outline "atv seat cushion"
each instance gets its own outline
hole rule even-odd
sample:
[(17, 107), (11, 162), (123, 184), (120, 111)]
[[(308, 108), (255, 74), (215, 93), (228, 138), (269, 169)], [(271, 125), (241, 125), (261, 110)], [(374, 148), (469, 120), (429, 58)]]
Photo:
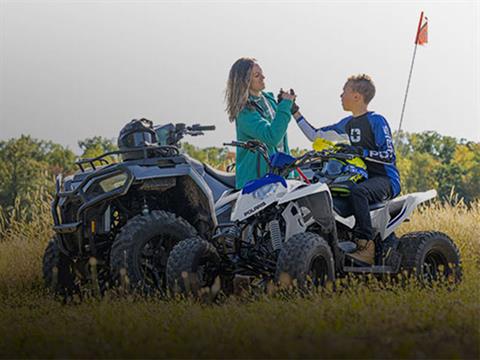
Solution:
[(235, 188), (235, 174), (228, 173), (214, 168), (207, 164), (204, 164), (205, 171), (214, 178), (223, 184), (231, 188)]
[[(348, 217), (352, 215), (353, 215), (353, 210), (350, 204), (350, 202), (348, 198), (342, 197), (333, 197), (333, 207), (337, 214), (338, 214), (343, 217)], [(375, 203), (369, 204), (369, 210), (371, 211), (375, 210), (380, 209), (386, 206), (387, 202), (378, 202), (380, 203)]]

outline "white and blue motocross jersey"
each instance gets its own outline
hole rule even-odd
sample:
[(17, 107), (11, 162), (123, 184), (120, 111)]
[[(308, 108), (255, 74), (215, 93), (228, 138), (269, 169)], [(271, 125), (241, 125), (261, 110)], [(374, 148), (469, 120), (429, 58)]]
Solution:
[[(364, 156), (369, 178), (377, 176), (387, 176), (390, 180), (392, 188), (393, 196), (397, 196), (400, 192), (400, 176), (396, 164), (396, 157), (390, 128), (385, 118), (381, 115), (374, 112), (369, 112), (357, 117), (349, 116), (341, 120), (337, 124), (316, 129), (303, 118), (298, 119), (298, 124), (300, 128), (310, 141), (314, 141), (318, 137), (335, 142), (344, 141), (350, 141), (351, 145), (360, 147), (364, 149)], [(375, 162), (375, 160), (381, 161), (382, 163)]]

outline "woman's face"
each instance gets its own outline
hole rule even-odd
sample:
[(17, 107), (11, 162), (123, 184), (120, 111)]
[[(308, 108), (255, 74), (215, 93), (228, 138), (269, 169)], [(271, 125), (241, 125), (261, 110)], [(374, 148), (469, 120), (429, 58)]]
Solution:
[(265, 89), (265, 85), (264, 81), (265, 77), (261, 68), (258, 64), (254, 64), (252, 69), (251, 76), (250, 87), (250, 91), (255, 94), (259, 93), (261, 90)]

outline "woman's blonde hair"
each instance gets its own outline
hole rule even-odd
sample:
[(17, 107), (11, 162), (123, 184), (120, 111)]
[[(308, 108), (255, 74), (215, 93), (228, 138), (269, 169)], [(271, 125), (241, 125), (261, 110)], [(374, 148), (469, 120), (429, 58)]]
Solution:
[(257, 62), (256, 59), (244, 57), (237, 60), (232, 66), (230, 70), (225, 92), (226, 110), (228, 114), (229, 120), (231, 122), (235, 121), (239, 113), (246, 105), (248, 100), (252, 69), (254, 64)]

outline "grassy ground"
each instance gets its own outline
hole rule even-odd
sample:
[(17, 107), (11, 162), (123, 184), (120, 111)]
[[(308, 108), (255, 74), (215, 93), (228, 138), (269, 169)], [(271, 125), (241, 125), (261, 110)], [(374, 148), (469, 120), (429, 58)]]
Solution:
[(404, 288), (371, 280), (367, 284), (353, 281), (349, 287), (336, 292), (327, 290), (320, 293), (312, 293), (303, 298), (294, 294), (288, 296), (272, 295), (247, 296), (225, 299), (221, 304), (207, 305), (184, 300), (139, 299), (107, 297), (101, 300), (92, 299), (76, 305), (63, 305), (55, 301), (42, 290), (41, 273), (41, 256), (50, 234), (48, 213), (41, 212), (38, 217), (26, 223), (15, 224), (7, 233), (3, 232), (0, 244), (0, 356), (5, 358), (16, 357), (143, 357), (224, 357), (367, 358), (480, 358), (480, 203), (475, 203), (469, 211), (463, 206), (433, 206), (415, 214), (411, 222), (402, 225), (401, 233), (417, 230), (436, 230), (445, 232), (454, 239), (461, 251), (464, 267), (464, 281), (454, 292), (441, 287), (425, 290), (412, 283)]

